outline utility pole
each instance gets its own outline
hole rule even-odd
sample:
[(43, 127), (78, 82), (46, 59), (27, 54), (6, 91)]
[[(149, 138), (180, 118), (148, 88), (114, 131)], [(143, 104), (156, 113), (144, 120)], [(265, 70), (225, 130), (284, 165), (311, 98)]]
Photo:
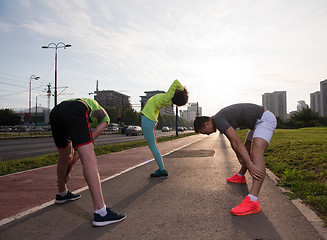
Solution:
[(46, 86), (48, 87), (47, 91), (48, 105), (48, 109), (50, 112), (50, 104), (51, 90), (51, 83), (50, 83)]
[(35, 126), (37, 126), (37, 95), (36, 97), (36, 106), (35, 119)]
[(178, 138), (178, 108), (176, 104), (176, 135)]

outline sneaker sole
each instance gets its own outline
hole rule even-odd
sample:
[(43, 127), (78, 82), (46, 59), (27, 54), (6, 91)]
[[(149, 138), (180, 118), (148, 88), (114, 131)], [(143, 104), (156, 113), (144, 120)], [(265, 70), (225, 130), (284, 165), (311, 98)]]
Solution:
[(232, 214), (238, 216), (242, 216), (251, 214), (260, 212), (261, 209), (259, 208), (260, 209), (255, 209), (245, 213), (232, 213), (231, 211)]
[(159, 178), (161, 179), (168, 178), (168, 176), (153, 176), (155, 177), (150, 176), (150, 178), (154, 179)]
[(242, 182), (232, 181), (227, 180), (227, 182), (232, 183), (245, 184), (246, 184), (246, 182)]
[(75, 198), (70, 199), (60, 200), (55, 200), (56, 205), (57, 204), (60, 204), (71, 201), (74, 201), (82, 197), (80, 196)]
[(124, 215), (126, 216), (118, 220), (107, 221), (101, 222), (97, 222), (93, 221), (93, 226), (98, 227), (104, 226), (115, 223), (123, 221), (125, 218), (126, 220), (127, 215)]

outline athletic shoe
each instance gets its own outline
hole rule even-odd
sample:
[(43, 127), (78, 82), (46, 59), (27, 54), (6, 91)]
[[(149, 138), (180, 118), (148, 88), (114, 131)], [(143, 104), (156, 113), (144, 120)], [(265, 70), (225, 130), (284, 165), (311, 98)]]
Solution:
[(64, 196), (62, 196), (58, 194), (56, 196), (55, 203), (58, 204), (64, 203), (68, 201), (73, 201), (79, 199), (81, 196), (78, 194), (74, 194), (68, 191), (66, 195)]
[(246, 196), (244, 200), (237, 206), (230, 210), (233, 215), (243, 216), (244, 215), (248, 215), (254, 213), (260, 212), (260, 205), (258, 200), (255, 202), (251, 201), (249, 196)]
[(168, 174), (166, 170), (159, 170), (159, 169), (154, 172), (156, 173), (150, 174), (151, 179), (152, 178), (167, 178), (168, 176)]
[(127, 217), (125, 214), (117, 213), (111, 210), (109, 209), (111, 208), (106, 208), (107, 213), (106, 215), (102, 217), (100, 214), (94, 213), (94, 217), (93, 226), (103, 226), (118, 222), (122, 221), (123, 220)]
[(237, 183), (242, 184), (246, 184), (246, 179), (244, 175), (240, 176), (239, 177), (237, 172), (235, 175), (229, 178), (227, 178), (227, 182)]

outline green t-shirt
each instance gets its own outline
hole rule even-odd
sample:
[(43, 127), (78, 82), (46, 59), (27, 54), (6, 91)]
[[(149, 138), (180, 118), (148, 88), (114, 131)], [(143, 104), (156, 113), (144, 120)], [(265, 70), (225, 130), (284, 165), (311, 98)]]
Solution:
[(98, 102), (92, 99), (86, 98), (78, 98), (74, 99), (70, 99), (65, 101), (72, 101), (81, 100), (87, 104), (90, 110), (89, 115), (89, 123), (91, 128), (95, 128), (96, 127), (100, 124), (104, 122), (110, 123), (110, 119), (107, 113), (101, 106)]
[(149, 99), (141, 112), (144, 115), (148, 118), (153, 121), (158, 122), (158, 120), (159, 112), (162, 108), (171, 106), (173, 104), (172, 101), (173, 96), (174, 98), (175, 90), (177, 89), (183, 92), (184, 88), (178, 80), (175, 80), (172, 84), (167, 92), (168, 93), (161, 93), (154, 96)]

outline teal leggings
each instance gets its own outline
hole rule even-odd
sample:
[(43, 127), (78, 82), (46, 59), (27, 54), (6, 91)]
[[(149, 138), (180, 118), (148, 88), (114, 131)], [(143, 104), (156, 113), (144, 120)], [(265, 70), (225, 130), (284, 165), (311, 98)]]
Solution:
[(156, 140), (156, 135), (155, 131), (157, 124), (157, 122), (151, 120), (146, 117), (147, 116), (142, 115), (141, 118), (141, 125), (144, 136), (153, 155), (161, 171), (165, 169), (164, 166), (161, 154), (158, 148)]

